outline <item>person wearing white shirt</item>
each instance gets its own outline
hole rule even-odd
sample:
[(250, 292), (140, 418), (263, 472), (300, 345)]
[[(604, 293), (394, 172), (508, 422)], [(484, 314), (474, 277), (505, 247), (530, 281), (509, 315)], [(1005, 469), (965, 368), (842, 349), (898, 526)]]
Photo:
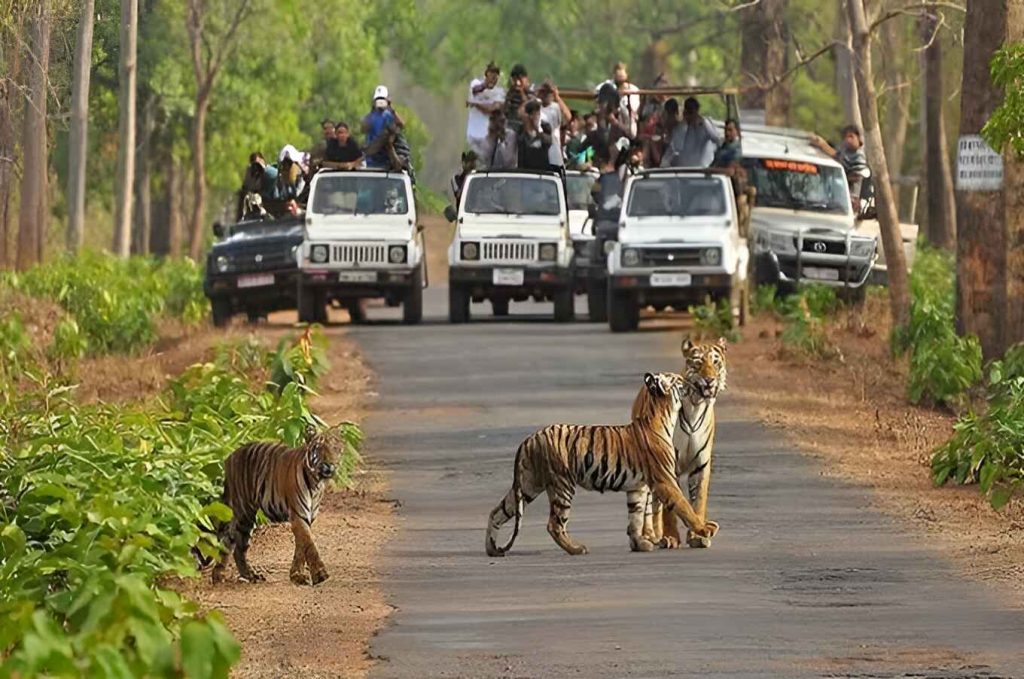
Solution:
[(549, 149), (549, 164), (555, 169), (562, 167), (564, 162), (561, 128), (568, 123), (571, 117), (571, 111), (559, 95), (558, 88), (546, 80), (538, 90), (541, 106), (540, 113), (542, 122), (546, 122), (551, 128), (552, 143)]
[(625, 128), (631, 139), (637, 135), (640, 109), (641, 103), (639, 94), (634, 94), (640, 90), (636, 85), (629, 82), (626, 65), (622, 62), (617, 62), (613, 68), (613, 79), (602, 82), (595, 91), (599, 91), (601, 87), (606, 83), (614, 84), (619, 94), (619, 119)]
[(469, 110), (467, 124), (467, 142), (472, 150), (482, 157), (486, 140), (491, 112), (503, 108), (506, 96), (505, 89), (498, 84), (500, 73), (499, 67), (493, 63), (489, 63), (486, 68), (483, 80), (479, 78), (473, 80), (470, 85), (466, 103)]

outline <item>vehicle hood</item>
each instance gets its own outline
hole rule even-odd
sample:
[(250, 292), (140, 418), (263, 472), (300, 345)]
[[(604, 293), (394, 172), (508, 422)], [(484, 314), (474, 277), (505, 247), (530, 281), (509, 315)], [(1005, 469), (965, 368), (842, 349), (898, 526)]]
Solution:
[(541, 238), (555, 240), (561, 239), (565, 227), (562, 218), (555, 216), (517, 215), (482, 215), (464, 214), (458, 228), (461, 238), (499, 238), (503, 237), (520, 238)]
[(755, 207), (751, 212), (751, 222), (754, 229), (767, 229), (775, 231), (790, 231), (795, 233), (801, 228), (814, 232), (834, 232), (844, 234), (854, 229), (854, 220), (852, 214), (846, 215), (818, 213), (810, 211), (779, 208)]
[(729, 238), (734, 227), (730, 224), (730, 220), (723, 216), (711, 217), (668, 218), (660, 217), (628, 218), (625, 226), (620, 229), (619, 240), (624, 243), (633, 244), (667, 243), (678, 244), (690, 242), (698, 243), (721, 242)]
[(335, 240), (406, 241), (412, 237), (414, 216), (410, 213), (399, 215), (374, 214), (370, 215), (357, 214), (335, 215), (315, 215), (306, 219), (306, 232), (309, 240)]
[(214, 243), (211, 248), (213, 252), (218, 253), (235, 250), (256, 250), (263, 246), (271, 247), (284, 244), (296, 244), (301, 242), (303, 238), (303, 230), (301, 224), (297, 224), (281, 229), (264, 229), (257, 231), (250, 231), (235, 234), (226, 239)]

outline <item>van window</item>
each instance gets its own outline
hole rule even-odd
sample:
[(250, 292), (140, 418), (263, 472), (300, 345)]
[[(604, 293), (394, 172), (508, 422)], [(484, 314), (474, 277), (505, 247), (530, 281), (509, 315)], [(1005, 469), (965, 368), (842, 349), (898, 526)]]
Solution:
[(409, 202), (404, 181), (393, 177), (321, 175), (317, 180), (313, 194), (311, 213), (324, 215), (353, 214), (406, 214), (409, 210)]
[(725, 184), (717, 179), (704, 177), (682, 177), (678, 176), (660, 177), (651, 177), (633, 180), (626, 215), (634, 217), (663, 216), (688, 217), (705, 216), (725, 216), (728, 208), (725, 191)]
[(561, 214), (561, 204), (559, 199), (560, 185), (557, 181), (532, 177), (504, 177), (477, 175), (469, 178), (464, 207), (465, 212), (480, 214), (511, 214), (545, 216), (557, 216)]
[(748, 182), (757, 189), (755, 205), (759, 207), (775, 207), (842, 214), (847, 214), (851, 211), (849, 193), (844, 171), (837, 167), (787, 159), (749, 158), (743, 158), (742, 165), (746, 168)]

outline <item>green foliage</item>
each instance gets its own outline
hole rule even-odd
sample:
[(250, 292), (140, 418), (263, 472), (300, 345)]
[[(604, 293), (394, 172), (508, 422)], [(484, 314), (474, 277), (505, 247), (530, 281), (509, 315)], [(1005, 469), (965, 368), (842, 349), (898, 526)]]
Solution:
[(829, 339), (826, 328), (826, 314), (830, 308), (834, 310), (835, 295), (831, 289), (823, 288), (832, 293), (830, 302), (829, 295), (819, 292), (824, 286), (810, 286), (789, 297), (783, 305), (784, 313), (783, 317), (785, 324), (781, 338), (784, 345), (788, 348), (806, 356), (823, 359), (842, 359), (841, 351)]
[(919, 247), (910, 279), (912, 299), (908, 326), (894, 330), (891, 340), (894, 352), (900, 354), (910, 352), (910, 369), (908, 381), (908, 396), (913, 403), (925, 401), (948, 405), (956, 405), (967, 390), (979, 382), (982, 376), (982, 358), (980, 344), (974, 336), (960, 337), (955, 330), (955, 270), (952, 256), (948, 253), (926, 247)]
[(777, 289), (775, 285), (762, 285), (757, 288), (751, 301), (751, 310), (753, 314), (766, 313), (775, 313), (779, 311), (779, 300), (777, 294)]
[[(161, 316), (170, 316), (193, 324), (205, 317), (209, 304), (202, 293), (202, 270), (189, 260), (169, 260), (161, 262), (144, 258), (119, 259), (109, 255), (86, 253), (74, 258), (66, 258), (31, 269), (23, 274), (7, 278), (6, 284), (31, 296), (52, 299), (59, 303), (70, 316), (73, 324), (58, 328), (60, 346), (53, 348), (59, 358), (65, 359), (80, 355), (87, 350), (93, 354), (132, 351), (151, 343), (156, 339), (156, 320)], [(0, 347), (8, 346), (0, 337)]]
[[(302, 376), (278, 391), (252, 389), (250, 376), (232, 368), (224, 349), (216, 362), (192, 366), (174, 380), (158, 403), (127, 408), (104, 405), (80, 406), (71, 400), (69, 390), (43, 383), (0, 406), (0, 432), (4, 438), (0, 460), (4, 481), (0, 496), (0, 661), (0, 676), (84, 676), (225, 677), (240, 655), (238, 646), (216, 613), (208, 614), (167, 586), (171, 580), (196, 575), (193, 548), (211, 557), (220, 549), (211, 530), (230, 517), (230, 510), (219, 502), (224, 457), (247, 441), (274, 439), (295, 443), (308, 422), (317, 421), (303, 398), (317, 378), (310, 368), (294, 366)], [(355, 463), (360, 434), (353, 425), (343, 425), (339, 433), (348, 449), (339, 476), (343, 484)], [(260, 365), (271, 362), (271, 352), (265, 352)]]
[(285, 340), (281, 341), (270, 363), (270, 376), (268, 384), (273, 391), (279, 392), (293, 382), (301, 388), (308, 388), (308, 381), (317, 379), (328, 371), (329, 365), (326, 355), (326, 337), (321, 333), (314, 334), (306, 332), (290, 347)]
[(0, 378), (4, 377), (9, 378), (21, 372), (29, 358), (31, 342), (19, 315), (13, 314), (5, 318), (0, 318)]
[(740, 334), (734, 323), (733, 311), (728, 299), (719, 300), (717, 304), (706, 298), (703, 304), (689, 307), (688, 312), (693, 318), (694, 335), (696, 340), (725, 338), (730, 342), (739, 342)]
[(994, 54), (991, 64), (992, 83), (1004, 90), (1004, 96), (1002, 102), (993, 112), (981, 131), (982, 136), (992, 148), (1001, 151), (1008, 146), (1018, 155), (1024, 155), (1024, 42), (1008, 43)]

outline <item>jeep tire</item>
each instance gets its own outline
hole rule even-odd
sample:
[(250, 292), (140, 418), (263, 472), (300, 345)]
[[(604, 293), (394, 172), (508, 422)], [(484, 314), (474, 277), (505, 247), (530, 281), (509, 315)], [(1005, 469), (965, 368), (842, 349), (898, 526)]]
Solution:
[(587, 305), (589, 320), (592, 322), (607, 322), (608, 318), (608, 290), (606, 281), (597, 279), (588, 279), (587, 284)]
[(461, 323), (468, 323), (470, 319), (470, 296), (468, 290), (456, 283), (450, 283), (449, 288), (449, 321), (454, 324)]
[(634, 292), (611, 289), (608, 293), (608, 307), (607, 314), (609, 326), (612, 332), (627, 332), (637, 330), (639, 323), (639, 305)]
[(421, 264), (415, 268), (411, 276), (410, 287), (402, 303), (403, 323), (409, 325), (418, 324), (422, 321), (423, 299), (423, 269)]
[(561, 323), (565, 323), (572, 322), (575, 317), (574, 305), (575, 299), (575, 294), (571, 282), (563, 287), (555, 291), (554, 296), (554, 321)]
[(230, 299), (226, 297), (213, 297), (211, 300), (211, 313), (213, 325), (218, 328), (227, 326), (230, 323), (233, 313), (232, 305)]

